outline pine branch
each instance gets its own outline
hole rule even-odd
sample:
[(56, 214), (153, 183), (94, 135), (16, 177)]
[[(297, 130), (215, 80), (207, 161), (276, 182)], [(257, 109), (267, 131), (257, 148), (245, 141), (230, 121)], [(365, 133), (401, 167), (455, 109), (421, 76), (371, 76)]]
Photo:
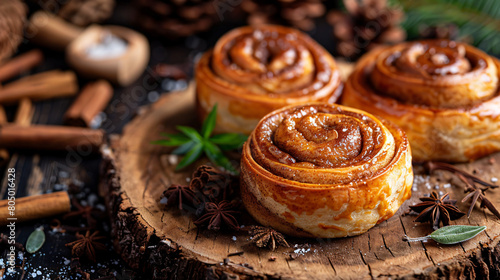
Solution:
[(463, 0), (436, 0), (432, 1), (428, 0), (420, 1), (405, 1), (399, 0), (406, 12), (406, 18), (402, 25), (406, 30), (410, 39), (414, 39), (418, 38), (420, 28), (430, 26), (438, 26), (448, 24), (455, 24), (459, 29), (458, 39), (469, 41), (474, 45), (495, 56), (500, 56), (500, 6), (496, 0), (471, 1)]

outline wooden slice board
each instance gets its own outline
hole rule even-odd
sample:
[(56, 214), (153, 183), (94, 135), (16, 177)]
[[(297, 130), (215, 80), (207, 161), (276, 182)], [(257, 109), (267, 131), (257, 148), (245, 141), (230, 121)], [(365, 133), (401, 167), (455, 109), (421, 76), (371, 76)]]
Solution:
[[(424, 243), (409, 243), (401, 240), (405, 233), (412, 237), (424, 236), (432, 231), (430, 224), (414, 223), (415, 215), (400, 215), (409, 210), (408, 206), (417, 203), (419, 197), (433, 189), (450, 193), (451, 197), (460, 201), (465, 195), (459, 181), (443, 171), (429, 177), (416, 165), (415, 169), (416, 178), (411, 199), (404, 204), (396, 215), (360, 236), (340, 239), (309, 239), (287, 238), (292, 248), (281, 248), (274, 252), (254, 247), (245, 232), (211, 231), (196, 228), (188, 214), (175, 210), (164, 211), (157, 202), (167, 183), (186, 184), (196, 166), (181, 172), (174, 172), (174, 158), (167, 153), (171, 150), (149, 143), (160, 138), (160, 132), (175, 132), (175, 125), (196, 125), (197, 121), (194, 106), (194, 90), (192, 85), (185, 91), (167, 94), (158, 101), (145, 109), (125, 128), (122, 137), (113, 137), (109, 148), (103, 149), (104, 161), (100, 192), (106, 199), (110, 215), (115, 248), (128, 264), (155, 279), (246, 279), (250, 278), (267, 279), (363, 279), (414, 278), (437, 279), (441, 277), (459, 279), (500, 279), (500, 222), (487, 210), (476, 207), (469, 220), (465, 217), (451, 223), (456, 224), (487, 225), (488, 229), (472, 240), (456, 245), (441, 245), (431, 241)], [(500, 176), (500, 153), (475, 162), (458, 166), (486, 180)], [(500, 189), (486, 193), (493, 203), (500, 206)], [(458, 207), (463, 211), (467, 211), (469, 204), (459, 202)], [(197, 164), (203, 164), (208, 161), (202, 158)], [(275, 261), (269, 261), (271, 256), (277, 257)], [(227, 256), (242, 251), (241, 255)]]

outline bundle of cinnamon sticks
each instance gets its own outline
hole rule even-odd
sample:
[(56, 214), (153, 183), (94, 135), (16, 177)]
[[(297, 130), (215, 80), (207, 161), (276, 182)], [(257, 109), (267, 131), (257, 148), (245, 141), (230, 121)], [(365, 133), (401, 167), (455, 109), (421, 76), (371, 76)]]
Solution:
[[(98, 151), (99, 146), (104, 142), (104, 131), (97, 129), (89, 129), (95, 116), (104, 109), (112, 96), (113, 90), (110, 84), (102, 79), (86, 86), (65, 115), (65, 123), (76, 127), (53, 125), (30, 125), (34, 110), (31, 101), (35, 101), (61, 97), (74, 96), (78, 91), (78, 83), (76, 75), (71, 71), (52, 70), (19, 78), (0, 87), (0, 162), (5, 161), (9, 156), (7, 149), (54, 150), (80, 149)], [(0, 66), (0, 83), (7, 81), (31, 69), (41, 63), (44, 55), (38, 50), (33, 50), (16, 57)], [(18, 108), (14, 122), (8, 122), (2, 105), (18, 104)]]
[[(107, 81), (101, 80), (87, 84), (64, 116), (64, 123), (72, 126), (32, 124), (32, 118), (35, 110), (32, 101), (74, 96), (78, 91), (78, 83), (76, 75), (71, 71), (52, 70), (23, 77), (13, 81), (9, 81), (39, 65), (43, 59), (43, 54), (38, 50), (33, 50), (16, 57), (0, 66), (0, 84), (8, 82), (0, 86), (0, 164), (8, 162), (10, 149), (49, 150), (78, 151), (80, 155), (84, 156), (98, 150), (104, 142), (105, 135), (103, 130), (90, 128), (95, 118), (107, 105), (113, 94), (113, 89)], [(70, 208), (70, 199), (67, 192), (57, 192), (48, 194), (19, 198), (15, 199), (17, 207), (16, 218), (18, 222), (26, 221), (68, 212)], [(0, 203), (0, 226), (6, 224), (8, 212), (9, 201), (3, 199)], [(9, 123), (3, 105), (18, 104), (17, 110), (13, 121)]]

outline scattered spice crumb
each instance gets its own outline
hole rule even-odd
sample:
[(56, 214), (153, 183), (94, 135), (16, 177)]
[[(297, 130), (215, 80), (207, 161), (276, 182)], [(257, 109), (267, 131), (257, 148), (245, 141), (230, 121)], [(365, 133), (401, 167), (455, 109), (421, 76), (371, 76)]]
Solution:
[(492, 183), (496, 183), (498, 180), (498, 178), (494, 177), (492, 177), (491, 180)]
[(178, 156), (173, 154), (169, 154), (171, 155), (168, 155), (167, 159), (169, 163), (169, 164), (173, 165), (177, 165), (178, 161)]
[(294, 253), (298, 255), (304, 255), (304, 254), (309, 252), (310, 250), (310, 248), (306, 249), (304, 248), (300, 248), (295, 250), (294, 249)]
[(277, 259), (276, 256), (270, 256), (268, 260), (271, 261), (275, 261)]
[(418, 174), (414, 176), (413, 186), (412, 187), (412, 191), (418, 191), (418, 185), (419, 185), (423, 184), (427, 189), (431, 189), (431, 184), (430, 186), (429, 179), (430, 177), (427, 175), (420, 175)]
[(183, 80), (187, 79), (187, 75), (186, 73), (180, 65), (174, 65), (162, 63), (159, 63), (153, 67), (153, 70), (155, 74), (162, 78), (167, 78), (177, 80)]

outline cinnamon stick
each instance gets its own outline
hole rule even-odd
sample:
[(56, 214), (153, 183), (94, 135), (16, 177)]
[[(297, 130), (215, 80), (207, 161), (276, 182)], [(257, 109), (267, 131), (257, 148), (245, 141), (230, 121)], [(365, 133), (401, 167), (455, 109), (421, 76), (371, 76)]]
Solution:
[[(10, 215), (9, 206), (9, 200), (0, 200), (0, 226), (4, 226), (12, 222), (23, 222), (31, 220), (38, 219), (68, 212), (70, 211), (71, 206), (69, 194), (65, 191), (46, 194), (17, 198), (15, 200), (15, 209), (13, 217)], [(15, 218), (17, 220), (7, 220), (9, 219)]]
[(21, 126), (29, 126), (31, 123), (34, 112), (34, 108), (32, 103), (30, 99), (24, 98), (20, 100), (16, 113), (14, 121), (15, 124)]
[(0, 148), (30, 149), (33, 150), (58, 150), (62, 151), (75, 150), (83, 156), (91, 152), (97, 152), (100, 146), (104, 141), (104, 134), (103, 130), (97, 130), (85, 128), (45, 125), (34, 125), (25, 127), (17, 125), (5, 125), (0, 128)]
[(37, 49), (35, 49), (15, 57), (11, 59), (4, 64), (0, 66), (0, 82), (6, 81), (19, 75), (26, 71), (27, 71), (40, 64), (43, 60), (43, 55), (41, 51)]
[(87, 84), (71, 106), (66, 112), (64, 118), (65, 123), (69, 125), (76, 126), (91, 127), (92, 122), (98, 113), (102, 111), (107, 105), (113, 94), (113, 89), (109, 82), (105, 80), (99, 80), (95, 82)]
[(77, 78), (73, 71), (65, 71), (53, 70), (25, 77), (5, 85), (4, 87), (0, 89), (0, 104), (10, 104), (15, 103), (24, 98), (29, 98), (33, 100), (40, 100), (58, 97), (70, 96), (75, 94), (78, 89)]
[(6, 124), (8, 122), (7, 118), (6, 113), (3, 106), (0, 105), (0, 125)]

